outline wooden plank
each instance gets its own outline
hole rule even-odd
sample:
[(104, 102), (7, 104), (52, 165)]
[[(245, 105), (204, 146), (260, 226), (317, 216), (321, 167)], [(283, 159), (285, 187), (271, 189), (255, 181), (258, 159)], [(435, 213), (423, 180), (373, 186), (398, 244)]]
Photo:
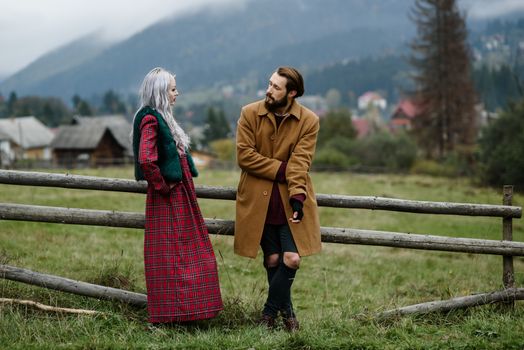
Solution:
[[(505, 288), (514, 288), (515, 286), (514, 270), (513, 257), (504, 255), (503, 258), (503, 284)], [(505, 241), (513, 241), (512, 218), (508, 217), (503, 218), (503, 230), (502, 239)], [(512, 205), (513, 191), (513, 186), (507, 186), (507, 185), (503, 187), (503, 204), (510, 206)]]
[(452, 237), (431, 235), (368, 230), (322, 227), (321, 232), (323, 242), (348, 244), (357, 244), (416, 249), (479, 254), (484, 254), (524, 256), (524, 243), (478, 239)]
[[(415, 213), (449, 215), (482, 216), (496, 217), (517, 218), (522, 217), (522, 208), (517, 206), (443, 202), (418, 201), (370, 196), (354, 196), (323, 194), (317, 194), (317, 202), (319, 206), (326, 207), (383, 210)], [(0, 170), (0, 183), (17, 185), (53, 187), (141, 193), (145, 193), (147, 189), (146, 182), (127, 179), (121, 179), (65, 174), (58, 174), (38, 172), (32, 172), (5, 170)], [(196, 190), (197, 196), (201, 198), (235, 200), (237, 191), (231, 187), (218, 187), (197, 185)]]
[[(6, 279), (69, 293), (98, 299), (119, 301), (142, 307), (145, 307), (147, 303), (147, 297), (143, 294), (88, 283), (69, 279), (53, 275), (40, 273), (26, 269), (7, 265), (0, 265), (0, 277)], [(421, 314), (433, 312), (447, 312), (452, 310), (477, 306), (499, 302), (507, 302), (517, 300), (524, 300), (524, 288), (511, 288), (500, 291), (478, 294), (470, 296), (459, 297), (448, 300), (427, 302), (399, 308), (379, 313), (376, 315), (380, 319), (411, 314)]]
[(412, 314), (424, 314), (432, 312), (448, 312), (453, 310), (466, 308), (500, 302), (511, 302), (517, 300), (524, 300), (524, 288), (511, 288), (498, 291), (454, 298), (449, 300), (427, 302), (408, 306), (382, 312), (377, 314), (377, 318), (381, 319)]
[(4, 203), (0, 203), (0, 219), (7, 220), (29, 221), (55, 223), (89, 225), (115, 227), (136, 228), (144, 228), (145, 222), (145, 215), (140, 213), (130, 212), (121, 212), (101, 210), (55, 207)]
[[(501, 241), (450, 237), (430, 235), (368, 230), (364, 230), (345, 228), (321, 227), (322, 241), (326, 243), (358, 244), (417, 249), (482, 254), (524, 256), (524, 243), (511, 241)], [(81, 209), (0, 203), (0, 219), (9, 220), (34, 221), (56, 223), (135, 228), (144, 229), (145, 215), (141, 213)], [(205, 219), (210, 234), (234, 235), (234, 221), (214, 219)]]
[[(503, 258), (503, 285), (505, 289), (515, 288), (514, 264), (513, 260), (513, 256), (505, 255), (501, 258)], [(505, 217), (501, 220), (503, 221), (502, 230), (503, 231), (502, 238), (505, 241), (513, 241), (512, 217)], [(513, 193), (513, 186), (505, 185), (503, 188), (503, 204), (510, 206), (512, 205)], [(504, 303), (505, 306), (510, 309), (514, 308), (515, 304), (514, 300), (510, 300)]]
[(518, 207), (495, 205), (467, 203), (437, 202), (408, 200), (402, 199), (366, 196), (355, 196), (333, 195), (317, 194), (317, 202), (319, 206), (345, 208), (351, 208), (394, 211), (427, 214), (451, 215), (474, 216), (501, 217), (507, 217), (520, 218), (522, 215), (522, 208)]
[(148, 184), (144, 181), (138, 182), (134, 180), (88, 176), (68, 174), (62, 174), (39, 172), (20, 171), (8, 170), (0, 170), (0, 183), (16, 185), (29, 186), (55, 187), (62, 188), (84, 189), (123, 192), (146, 193)]
[(27, 269), (6, 265), (0, 265), (0, 277), (11, 280), (55, 290), (98, 299), (109, 300), (116, 300), (130, 304), (143, 307), (147, 305), (147, 299), (146, 295), (129, 291), (78, 281), (57, 276), (35, 272)]

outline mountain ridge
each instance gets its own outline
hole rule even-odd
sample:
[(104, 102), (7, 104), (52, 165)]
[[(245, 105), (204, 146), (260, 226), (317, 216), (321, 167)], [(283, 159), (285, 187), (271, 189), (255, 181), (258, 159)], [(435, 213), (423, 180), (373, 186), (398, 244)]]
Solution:
[[(358, 51), (362, 45), (369, 54), (379, 54), (383, 47), (397, 47), (407, 27), (399, 19), (391, 16), (391, 11), (398, 10), (399, 15), (404, 12), (394, 0), (340, 0), (318, 1), (289, 0), (283, 3), (276, 0), (260, 2), (250, 0), (243, 6), (237, 6), (228, 11), (201, 10), (181, 17), (163, 20), (120, 42), (114, 44), (86, 57), (84, 61), (72, 62), (64, 69), (60, 69), (50, 74), (39, 74), (38, 68), (49, 73), (42, 59), (37, 61), (0, 84), (0, 91), (6, 93), (13, 90), (22, 95), (33, 94), (45, 96), (57, 96), (68, 99), (75, 94), (88, 96), (111, 89), (123, 93), (135, 92), (144, 74), (155, 66), (162, 66), (175, 72), (180, 81), (184, 81), (186, 89), (196, 89), (221, 82), (226, 83), (241, 79), (254, 71), (256, 78), (284, 62), (300, 67), (325, 64), (361, 55)], [(66, 56), (69, 49), (55, 51), (55, 60)], [(345, 46), (343, 35), (353, 41)], [(321, 50), (315, 49), (315, 43), (320, 44)], [(404, 8), (411, 2), (403, 0)]]
[(413, 0), (289, 0), (282, 2), (275, 0), (256, 1), (250, 0), (239, 6), (217, 8), (213, 6), (162, 20), (121, 41), (103, 46), (96, 46), (96, 35), (80, 39), (41, 57), (24, 69), (0, 82), (0, 90), (4, 95), (14, 90), (20, 95), (56, 96), (68, 100), (75, 94), (87, 97), (101, 94), (110, 89), (123, 94), (135, 93), (142, 78), (153, 67), (162, 66), (174, 72), (186, 91), (202, 89), (219, 85), (232, 84), (246, 78), (258, 81), (265, 80), (268, 72), (280, 65), (293, 65), (303, 70), (313, 69), (345, 60), (379, 57), (386, 54), (401, 54), (407, 49), (406, 42), (413, 36), (415, 29), (408, 17), (409, 10), (413, 4)]

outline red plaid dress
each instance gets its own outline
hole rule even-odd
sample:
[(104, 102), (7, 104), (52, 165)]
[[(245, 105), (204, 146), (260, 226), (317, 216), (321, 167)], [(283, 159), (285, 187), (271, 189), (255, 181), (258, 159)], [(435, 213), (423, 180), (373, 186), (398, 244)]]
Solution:
[(180, 157), (183, 179), (171, 189), (164, 180), (157, 165), (157, 133), (158, 125), (155, 116), (145, 116), (140, 126), (141, 136), (138, 160), (148, 184), (146, 204), (146, 217), (144, 247), (144, 256), (149, 322), (155, 323), (178, 322), (214, 318), (223, 308), (220, 290), (215, 256), (197, 200), (193, 181), (185, 155)]

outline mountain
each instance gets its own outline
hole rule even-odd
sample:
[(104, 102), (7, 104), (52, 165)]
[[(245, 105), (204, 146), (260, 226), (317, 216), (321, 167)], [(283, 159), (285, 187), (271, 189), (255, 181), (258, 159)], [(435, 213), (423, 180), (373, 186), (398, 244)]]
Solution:
[[(110, 89), (123, 94), (136, 93), (142, 78), (153, 67), (162, 66), (175, 72), (182, 92), (189, 92), (242, 82), (248, 86), (264, 86), (269, 72), (280, 65), (292, 65), (300, 68), (305, 74), (321, 72), (323, 68), (354, 60), (406, 55), (407, 44), (416, 29), (407, 16), (414, 0), (246, 0), (230, 6), (212, 6), (177, 17), (167, 18), (120, 42), (110, 43), (102, 41), (94, 34), (79, 39), (45, 55), (14, 75), (0, 82), (0, 91), (5, 95), (14, 90), (20, 95), (56, 96), (68, 100), (75, 94), (88, 98), (101, 95)], [(488, 20), (468, 16), (468, 26), (474, 35), (483, 31)], [(478, 12), (478, 0), (461, 0), (462, 5)], [(484, 0), (484, 6), (503, 6)], [(502, 19), (518, 15), (522, 11), (514, 11)]]
[(249, 0), (239, 5), (219, 8), (211, 7), (181, 17), (169, 18), (153, 25), (123, 41), (109, 46), (99, 46), (95, 38), (84, 38), (45, 56), (0, 84), (0, 92), (16, 91), (20, 95), (34, 94), (44, 96), (57, 96), (68, 99), (73, 95), (89, 96), (102, 93), (110, 89), (123, 93), (135, 92), (144, 75), (154, 66), (162, 66), (175, 72), (181, 89), (186, 91), (239, 81), (248, 76), (252, 79), (266, 79), (269, 72), (280, 65), (292, 65), (305, 69), (331, 64), (339, 61), (372, 55), (377, 56), (397, 50), (410, 35), (414, 28), (406, 16), (412, 0), (267, 0), (263, 1)]
[[(101, 39), (99, 33), (92, 33), (52, 51), (44, 55), (20, 71), (0, 83), (0, 89), (4, 91), (16, 91), (24, 94), (31, 93), (35, 93), (39, 95), (46, 95), (46, 94), (34, 89), (34, 87), (57, 75), (81, 65), (94, 58), (111, 45), (111, 43)], [(42, 90), (45, 91), (45, 85)]]

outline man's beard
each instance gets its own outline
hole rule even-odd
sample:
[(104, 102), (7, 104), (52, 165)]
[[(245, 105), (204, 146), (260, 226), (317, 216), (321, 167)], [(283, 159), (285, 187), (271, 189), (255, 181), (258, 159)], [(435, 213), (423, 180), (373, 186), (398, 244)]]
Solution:
[[(285, 95), (282, 99), (278, 100), (271, 100), (271, 99), (267, 94), (266, 96), (265, 103), (265, 107), (266, 107), (268, 111), (273, 112), (273, 113), (280, 108), (285, 107), (287, 104), (287, 98)], [(273, 102), (268, 102), (268, 101), (272, 101)]]

